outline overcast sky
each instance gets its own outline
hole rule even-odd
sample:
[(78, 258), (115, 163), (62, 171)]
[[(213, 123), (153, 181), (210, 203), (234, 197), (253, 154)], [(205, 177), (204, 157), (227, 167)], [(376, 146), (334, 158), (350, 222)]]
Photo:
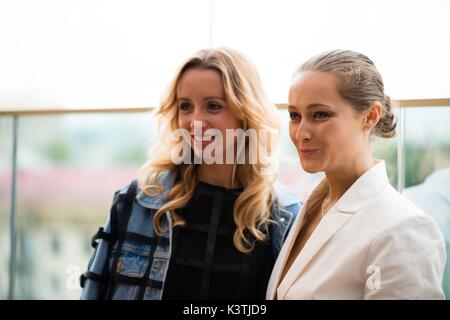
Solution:
[(0, 0), (0, 107), (28, 107), (32, 106), (77, 107), (156, 106), (179, 63), (194, 52), (208, 46), (230, 46), (243, 52), (256, 63), (270, 98), (276, 103), (285, 103), (291, 75), (296, 66), (313, 55), (327, 49), (344, 48), (360, 51), (374, 60), (385, 80), (386, 93), (395, 99), (450, 98), (450, 0), (342, 1), (323, 0), (305, 1), (271, 0), (164, 0), (160, 1), (106, 0)]

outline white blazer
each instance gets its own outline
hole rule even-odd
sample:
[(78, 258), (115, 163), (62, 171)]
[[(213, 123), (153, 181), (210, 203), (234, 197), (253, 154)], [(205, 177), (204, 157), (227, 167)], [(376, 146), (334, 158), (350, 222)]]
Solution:
[(297, 217), (276, 261), (267, 290), (266, 299), (433, 299), (445, 299), (441, 285), (446, 259), (445, 243), (442, 235), (435, 221), (391, 187), (386, 172), (384, 161), (376, 161), (374, 165), (357, 180), (334, 205), (322, 219), (287, 272), (284, 278), (280, 279), (290, 251), (302, 226), (304, 213), (318, 197), (322, 197), (328, 188), (324, 178), (311, 194)]

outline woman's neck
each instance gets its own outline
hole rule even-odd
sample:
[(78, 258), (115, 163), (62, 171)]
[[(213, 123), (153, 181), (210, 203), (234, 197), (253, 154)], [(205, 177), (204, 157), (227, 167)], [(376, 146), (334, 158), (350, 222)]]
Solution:
[(370, 153), (368, 155), (364, 155), (352, 161), (347, 161), (341, 166), (332, 171), (325, 172), (326, 177), (328, 184), (329, 189), (328, 202), (331, 203), (335, 203), (353, 184), (357, 179), (373, 166), (373, 159)]
[(233, 180), (233, 165), (223, 164), (201, 164), (198, 169), (198, 179), (203, 182), (214, 185), (219, 186), (230, 189), (237, 188), (241, 187), (239, 180), (235, 175)]

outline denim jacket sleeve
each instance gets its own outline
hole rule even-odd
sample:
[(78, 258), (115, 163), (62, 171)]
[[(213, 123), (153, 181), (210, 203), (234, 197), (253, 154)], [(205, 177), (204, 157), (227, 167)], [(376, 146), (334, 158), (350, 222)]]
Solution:
[[(111, 268), (109, 264), (110, 258), (108, 255), (110, 254), (109, 249), (112, 244), (101, 238), (100, 239), (92, 255), (88, 264), (87, 273), (95, 278), (100, 278), (98, 282), (94, 279), (89, 279), (92, 277), (81, 277), (80, 281), (84, 283), (81, 298), (83, 300), (93, 300), (91, 299), (100, 300), (105, 299), (107, 287), (106, 279), (101, 279), (101, 278), (105, 277), (105, 271)], [(122, 196), (127, 193), (131, 183), (125, 187), (115, 192), (113, 200), (112, 207), (116, 205), (118, 199)], [(103, 229), (104, 233), (111, 235), (111, 214)]]
[[(95, 274), (102, 275), (108, 261), (108, 242), (102, 239), (101, 239), (98, 244), (93, 253), (90, 259), (88, 266), (87, 271)], [(81, 296), (81, 300), (101, 300), (105, 298), (106, 290), (106, 286), (105, 282), (100, 281), (96, 281), (89, 279), (85, 279), (84, 287)], [(110, 233), (110, 223), (109, 218), (104, 227), (104, 232)]]

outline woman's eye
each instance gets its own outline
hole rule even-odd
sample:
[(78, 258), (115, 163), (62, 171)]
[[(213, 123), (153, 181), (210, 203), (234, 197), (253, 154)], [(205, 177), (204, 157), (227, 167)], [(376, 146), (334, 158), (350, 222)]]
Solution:
[(191, 104), (189, 103), (182, 103), (179, 105), (179, 109), (182, 111), (187, 111), (191, 109)]
[(300, 120), (301, 118), (301, 117), (298, 113), (294, 112), (290, 112), (289, 114), (291, 121), (293, 121)]
[(315, 119), (319, 119), (319, 120), (328, 118), (330, 115), (328, 113), (324, 112), (316, 112), (313, 114), (313, 118)]
[(209, 103), (208, 106), (208, 108), (214, 110), (218, 110), (222, 108), (222, 106), (216, 103)]

